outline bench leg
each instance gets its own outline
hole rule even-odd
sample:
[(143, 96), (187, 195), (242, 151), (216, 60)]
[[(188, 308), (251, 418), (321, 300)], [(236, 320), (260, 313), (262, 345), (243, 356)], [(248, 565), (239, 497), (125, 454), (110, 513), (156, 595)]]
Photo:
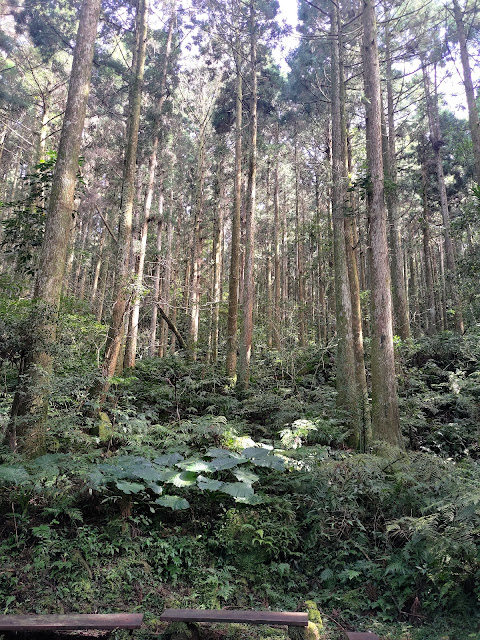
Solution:
[(199, 640), (200, 636), (198, 623), (193, 622), (171, 622), (163, 634), (163, 637), (169, 640)]
[(320, 640), (320, 635), (319, 630), (316, 624), (310, 621), (309, 622), (307, 627), (296, 627), (288, 626), (288, 636), (289, 640)]

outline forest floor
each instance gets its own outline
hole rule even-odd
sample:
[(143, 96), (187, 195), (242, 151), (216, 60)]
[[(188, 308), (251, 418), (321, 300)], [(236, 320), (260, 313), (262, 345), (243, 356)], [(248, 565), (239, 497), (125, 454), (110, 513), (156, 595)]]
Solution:
[[(478, 545), (480, 526), (479, 422), (480, 414), (480, 344), (478, 332), (461, 337), (448, 333), (396, 346), (402, 422), (407, 449), (403, 451), (374, 442), (366, 453), (352, 452), (345, 443), (347, 434), (335, 406), (333, 346), (290, 351), (288, 355), (266, 351), (256, 359), (248, 394), (238, 399), (219, 365), (189, 362), (181, 356), (140, 360), (135, 368), (116, 378), (99, 424), (88, 417), (86, 392), (95, 373), (95, 326), (73, 315), (65, 317), (59, 362), (53, 387), (46, 455), (31, 461), (0, 450), (0, 613), (144, 612), (146, 625), (136, 638), (166, 633), (158, 618), (165, 607), (305, 609), (305, 602), (314, 602), (322, 615), (324, 638), (334, 640), (341, 629), (372, 630), (386, 640), (479, 640), (480, 555)], [(203, 627), (203, 638), (285, 638), (285, 629), (217, 625)], [(4, 355), (0, 417), (5, 427), (15, 382), (15, 368)]]

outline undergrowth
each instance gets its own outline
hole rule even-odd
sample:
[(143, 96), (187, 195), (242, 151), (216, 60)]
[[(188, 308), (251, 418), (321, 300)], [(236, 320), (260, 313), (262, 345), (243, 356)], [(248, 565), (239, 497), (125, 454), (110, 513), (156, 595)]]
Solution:
[[(65, 300), (57, 370), (52, 391), (46, 456), (29, 463), (2, 449), (0, 469), (0, 612), (145, 611), (148, 633), (163, 631), (158, 618), (164, 607), (247, 607), (300, 610), (307, 599), (315, 601), (324, 615), (326, 637), (333, 639), (339, 628), (372, 629), (388, 639), (478, 638), (480, 496), (479, 457), (480, 379), (478, 333), (460, 337), (448, 333), (397, 346), (402, 422), (407, 452), (374, 444), (366, 454), (355, 453), (345, 445), (348, 433), (335, 407), (333, 350), (312, 348), (290, 355), (268, 354), (255, 362), (248, 395), (238, 398), (220, 366), (192, 363), (178, 355), (162, 359), (146, 359), (114, 380), (100, 429), (89, 416), (87, 389), (95, 374), (104, 328)], [(0, 398), (0, 419), (5, 427), (25, 342), (26, 304), (0, 306), (2, 392)], [(243, 627), (212, 631), (213, 637), (241, 637)], [(248, 629), (250, 637), (276, 637), (276, 631)]]

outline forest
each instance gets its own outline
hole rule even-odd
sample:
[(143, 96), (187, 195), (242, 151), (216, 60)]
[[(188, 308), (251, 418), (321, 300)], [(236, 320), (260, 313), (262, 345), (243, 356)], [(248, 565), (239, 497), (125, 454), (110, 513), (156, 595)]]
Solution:
[[(474, 0), (90, 0), (1, 0), (0, 45), (0, 614), (144, 613), (139, 639), (196, 640), (189, 628), (168, 626), (158, 618), (165, 608), (309, 611), (308, 640), (338, 640), (343, 631), (372, 631), (384, 640), (480, 640), (480, 8)], [(200, 628), (200, 638), (282, 640), (285, 629), (222, 624)]]

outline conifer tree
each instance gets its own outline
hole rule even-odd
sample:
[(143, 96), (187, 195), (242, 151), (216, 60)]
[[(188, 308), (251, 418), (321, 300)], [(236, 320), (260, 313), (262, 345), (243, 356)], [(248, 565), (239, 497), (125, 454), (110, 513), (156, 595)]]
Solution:
[(81, 9), (73, 59), (67, 100), (48, 209), (45, 230), (34, 292), (34, 310), (32, 314), (32, 336), (31, 345), (22, 374), (23, 378), (13, 403), (10, 422), (6, 437), (12, 450), (19, 448), (33, 457), (43, 451), (48, 405), (49, 382), (52, 370), (52, 351), (57, 333), (57, 320), (68, 246), (70, 238), (75, 185), (90, 84), (95, 43), (100, 10), (100, 0), (84, 0)]

